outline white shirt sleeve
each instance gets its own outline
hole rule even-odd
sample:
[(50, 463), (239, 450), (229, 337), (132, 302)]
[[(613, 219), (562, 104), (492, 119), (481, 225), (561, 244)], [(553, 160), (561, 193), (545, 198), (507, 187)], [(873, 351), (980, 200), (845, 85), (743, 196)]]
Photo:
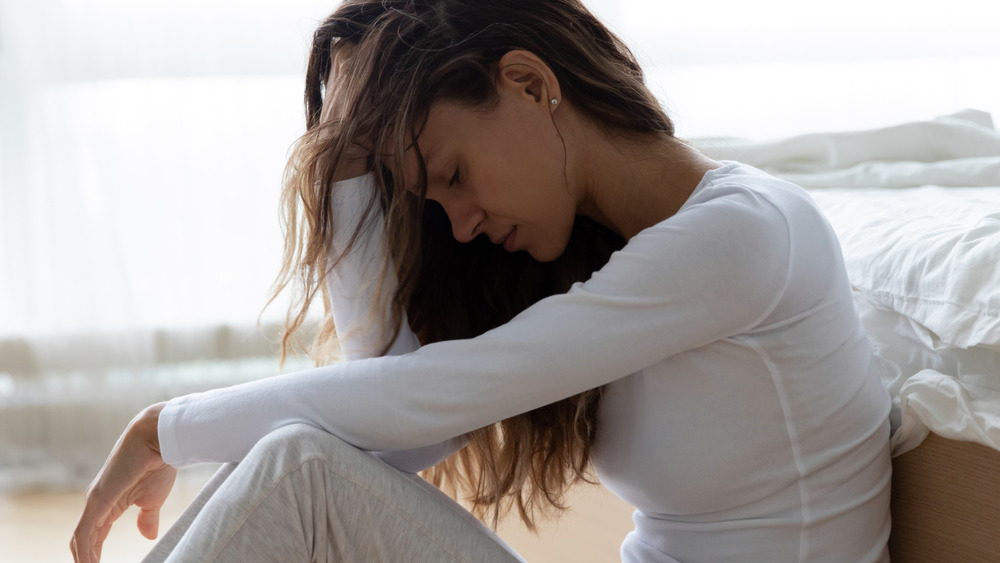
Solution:
[[(341, 350), (348, 361), (379, 356), (384, 345), (382, 327), (388, 320), (387, 312), (372, 317), (376, 286), (385, 255), (384, 220), (380, 208), (375, 204), (371, 217), (354, 246), (327, 275), (327, 287)], [(371, 174), (339, 182), (334, 186), (332, 202), (333, 221), (336, 226), (332, 246), (335, 259), (346, 247), (362, 219), (363, 212), (374, 199), (375, 186)], [(408, 325), (404, 316), (401, 329), (389, 348), (387, 355), (398, 355), (411, 352), (419, 348), (419, 341)], [(385, 291), (390, 296), (395, 289), (395, 278), (390, 270)]]
[[(340, 347), (346, 360), (350, 361), (379, 356), (384, 345), (381, 323), (388, 323), (387, 314), (373, 316), (371, 312), (375, 301), (375, 290), (385, 255), (384, 218), (380, 208), (375, 204), (370, 220), (349, 254), (343, 256), (327, 275), (327, 287)], [(375, 186), (371, 174), (336, 183), (334, 187), (332, 209), (335, 232), (332, 246), (335, 254), (332, 259), (345, 249), (363, 217), (364, 211), (374, 199)], [(416, 472), (431, 467), (465, 446), (467, 439), (462, 435), (426, 447), (404, 450), (372, 452), (378, 457), (401, 471)], [(404, 312), (403, 322), (386, 355), (401, 355), (419, 349), (419, 341), (408, 325)], [(391, 295), (395, 288), (395, 278), (390, 268), (386, 295)]]
[(436, 444), (475, 429), (614, 381), (670, 356), (747, 331), (761, 323), (776, 306), (787, 285), (791, 247), (788, 223), (781, 211), (757, 193), (737, 187), (713, 192), (726, 194), (682, 209), (678, 214), (636, 235), (585, 283), (576, 283), (568, 292), (543, 299), (507, 323), (476, 338), (432, 343), (405, 355), (351, 361), (173, 399), (160, 414), (159, 433), (163, 458), (173, 466), (203, 461), (232, 461), (241, 459), (259, 439), (280, 426), (302, 422), (322, 428), (365, 450), (401, 450)]

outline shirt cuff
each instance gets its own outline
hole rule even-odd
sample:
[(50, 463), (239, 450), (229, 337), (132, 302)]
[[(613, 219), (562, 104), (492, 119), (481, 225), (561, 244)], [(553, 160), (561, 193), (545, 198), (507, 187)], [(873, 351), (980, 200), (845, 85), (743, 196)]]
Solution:
[(179, 421), (182, 416), (187, 396), (182, 396), (169, 401), (160, 412), (157, 425), (157, 431), (161, 456), (164, 462), (175, 467), (181, 467), (192, 463), (184, 459), (176, 430)]

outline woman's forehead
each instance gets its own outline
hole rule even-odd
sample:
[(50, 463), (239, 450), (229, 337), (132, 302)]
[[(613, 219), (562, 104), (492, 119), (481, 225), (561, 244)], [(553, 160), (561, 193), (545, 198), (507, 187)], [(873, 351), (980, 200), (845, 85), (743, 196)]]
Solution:
[(432, 105), (426, 118), (420, 126), (413, 142), (413, 146), (407, 148), (407, 153), (414, 153), (412, 158), (416, 158), (414, 147), (418, 150), (426, 165), (430, 168), (431, 164), (436, 162), (436, 157), (447, 150), (448, 145), (455, 142), (459, 124), (453, 103), (441, 102)]
[(470, 130), (482, 129), (484, 124), (482, 120), (482, 113), (457, 102), (447, 101), (440, 101), (432, 105), (419, 131), (416, 141), (426, 162), (431, 162), (434, 156), (445, 156), (451, 146), (462, 143), (463, 136)]
[(476, 118), (475, 111), (460, 103), (451, 101), (440, 101), (431, 105), (426, 117), (418, 128), (418, 132), (412, 143), (403, 152), (403, 167), (406, 185), (412, 192), (417, 189), (419, 166), (417, 150), (430, 177), (442, 174), (441, 167), (445, 166), (448, 155), (453, 153), (455, 148), (463, 143), (463, 135), (471, 127), (477, 127), (469, 121)]

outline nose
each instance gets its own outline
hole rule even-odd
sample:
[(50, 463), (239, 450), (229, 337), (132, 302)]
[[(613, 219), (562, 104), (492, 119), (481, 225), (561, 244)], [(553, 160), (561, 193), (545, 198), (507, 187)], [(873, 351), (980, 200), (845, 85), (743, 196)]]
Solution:
[(479, 228), (485, 216), (483, 210), (473, 203), (464, 198), (454, 197), (433, 198), (442, 205), (448, 217), (452, 227), (454, 237), (458, 242), (465, 243), (472, 241), (479, 233)]

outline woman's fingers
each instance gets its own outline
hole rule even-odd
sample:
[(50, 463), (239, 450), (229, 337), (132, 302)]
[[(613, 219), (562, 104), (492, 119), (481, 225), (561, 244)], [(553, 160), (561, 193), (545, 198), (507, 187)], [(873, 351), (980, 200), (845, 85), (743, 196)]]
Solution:
[(160, 468), (147, 472), (137, 479), (133, 486), (120, 491), (113, 487), (114, 493), (109, 493), (109, 489), (100, 486), (106, 480), (116, 480), (108, 477), (116, 476), (121, 479), (121, 475), (111, 471), (103, 472), (88, 492), (85, 507), (70, 544), (75, 560), (79, 563), (95, 563), (99, 561), (104, 543), (113, 525), (132, 503), (140, 508), (137, 518), (137, 526), (141, 534), (148, 539), (155, 539), (158, 534), (160, 508), (171, 490), (177, 470), (165, 464)]
[(97, 528), (97, 537), (93, 549), (95, 561), (100, 561), (102, 553), (103, 545), (111, 529), (112, 522), (109, 522), (104, 525)]
[(156, 539), (158, 532), (160, 509), (168, 497), (176, 478), (176, 468), (163, 463), (160, 467), (147, 473), (136, 488), (131, 502), (139, 507), (140, 511), (137, 517), (137, 526), (141, 534), (148, 539)]
[(75, 563), (81, 563), (81, 558), (79, 554), (77, 539), (76, 535), (72, 536), (69, 544), (71, 553), (73, 557)]
[(99, 555), (92, 544), (90, 536), (86, 534), (75, 533), (70, 542), (70, 549), (75, 563), (95, 563), (99, 562)]
[(121, 514), (121, 510), (116, 510), (114, 506), (104, 501), (97, 496), (93, 488), (88, 493), (84, 511), (75, 530), (71, 545), (75, 560), (80, 563), (95, 563), (99, 561), (103, 544), (109, 533), (114, 522)]
[[(93, 563), (99, 561), (99, 545), (107, 534), (106, 530), (102, 537), (100, 524), (107, 519), (107, 505), (95, 502), (89, 491), (83, 512), (71, 540), (71, 550), (77, 563)], [(110, 524), (104, 526), (105, 530), (110, 529)]]
[(137, 517), (137, 526), (141, 534), (148, 539), (156, 539), (158, 532), (160, 508), (157, 507), (149, 509), (141, 508)]
[(158, 446), (157, 425), (161, 404), (149, 408), (136, 417), (119, 439), (101, 470), (87, 492), (84, 508), (70, 543), (70, 547), (76, 563), (98, 563), (103, 545), (113, 524), (130, 505), (136, 504), (140, 505), (139, 527), (144, 536), (152, 538), (157, 534), (159, 509), (172, 487), (176, 471), (162, 461)]
[(100, 553), (91, 548), (84, 548), (77, 545), (74, 540), (71, 544), (71, 551), (74, 557), (75, 563), (90, 563), (99, 562), (100, 558)]

